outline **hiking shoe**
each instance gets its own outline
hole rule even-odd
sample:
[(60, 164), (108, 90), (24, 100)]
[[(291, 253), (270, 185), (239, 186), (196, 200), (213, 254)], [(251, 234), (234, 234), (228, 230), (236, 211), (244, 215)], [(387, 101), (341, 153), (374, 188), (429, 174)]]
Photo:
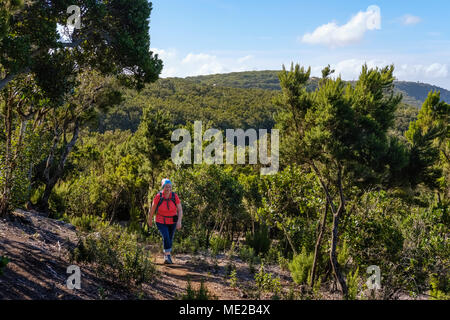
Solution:
[(173, 264), (172, 259), (171, 261), (171, 257), (172, 256), (169, 255), (165, 256), (164, 264)]
[(168, 256), (164, 256), (164, 264), (173, 264), (172, 260), (170, 256), (171, 255), (166, 255)]

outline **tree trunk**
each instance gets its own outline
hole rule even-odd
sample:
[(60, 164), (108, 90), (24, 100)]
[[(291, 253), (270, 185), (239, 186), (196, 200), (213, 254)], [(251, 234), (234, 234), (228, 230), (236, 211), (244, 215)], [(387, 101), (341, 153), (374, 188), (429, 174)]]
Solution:
[(345, 211), (345, 200), (343, 192), (342, 177), (342, 168), (338, 163), (338, 176), (337, 183), (339, 191), (340, 201), (339, 207), (337, 211), (333, 216), (333, 223), (331, 244), (330, 259), (334, 275), (338, 281), (344, 298), (347, 298), (348, 294), (348, 289), (344, 278), (341, 272), (339, 264), (337, 260), (336, 247), (339, 239), (338, 234), (339, 221), (341, 217)]
[(10, 208), (11, 194), (12, 174), (11, 151), (12, 129), (12, 116), (11, 97), (8, 97), (5, 102), (5, 132), (5, 152), (3, 172), (3, 177), (4, 183), (0, 201), (0, 217), (6, 216), (9, 212)]
[(340, 285), (341, 291), (346, 299), (348, 293), (348, 289), (344, 278), (343, 278), (337, 258), (336, 249), (338, 241), (338, 229), (340, 214), (342, 210), (340, 207), (336, 215), (333, 215), (333, 219), (332, 238), (330, 256), (330, 261), (332, 266), (333, 272)]
[(66, 144), (62, 155), (52, 176), (50, 178), (50, 167), (52, 166), (53, 158), (54, 158), (52, 154), (49, 156), (45, 170), (46, 187), (45, 188), (44, 193), (38, 205), (39, 209), (47, 213), (49, 208), (48, 204), (49, 198), (54, 187), (62, 175), (64, 170), (65, 164), (68, 156), (72, 150), (75, 144), (78, 139), (79, 133), (79, 127), (78, 122), (76, 122), (72, 138), (70, 142)]
[(315, 249), (314, 258), (312, 267), (311, 274), (310, 286), (313, 287), (316, 276), (317, 261), (320, 250), (322, 238), (325, 231), (327, 214), (328, 214), (329, 205), (327, 200), (321, 224), (320, 231), (316, 242)]

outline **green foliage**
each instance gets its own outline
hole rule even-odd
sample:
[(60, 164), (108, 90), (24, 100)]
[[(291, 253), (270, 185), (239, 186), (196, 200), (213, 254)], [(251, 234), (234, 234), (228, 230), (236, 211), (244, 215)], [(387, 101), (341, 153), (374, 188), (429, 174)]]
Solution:
[(235, 268), (231, 273), (229, 277), (229, 281), (230, 285), (232, 288), (236, 288), (237, 286), (237, 280), (238, 282), (237, 276), (237, 272)]
[[(258, 88), (270, 90), (281, 90), (278, 75), (279, 71), (273, 70), (267, 70), (263, 71), (253, 71), (235, 72), (223, 74), (207, 75), (188, 77), (185, 80), (200, 83), (224, 87), (245, 88)], [(395, 81), (395, 92), (403, 94), (403, 101), (417, 109), (420, 107), (430, 91), (441, 91), (442, 97), (445, 101), (450, 102), (450, 91), (428, 84), (415, 82), (401, 81)], [(319, 85), (319, 78), (310, 78), (306, 87), (308, 91), (314, 91)], [(349, 84), (354, 84), (354, 81), (348, 81)]]
[(430, 295), (432, 300), (449, 300), (450, 298), (450, 278), (448, 275), (444, 278), (440, 278), (436, 275), (431, 275), (430, 278), (430, 283), (432, 290), (430, 291)]
[(404, 213), (406, 209), (403, 202), (382, 190), (378, 192), (371, 192), (356, 196), (352, 204), (354, 209), (351, 217), (347, 220), (343, 246), (340, 251), (340, 263), (346, 264), (350, 255), (355, 264), (362, 266), (377, 265), (382, 269), (381, 263), (386, 264), (386, 269), (390, 262), (394, 263), (398, 261), (403, 249), (404, 239), (399, 222), (400, 215)]
[(348, 292), (348, 294), (347, 299), (351, 300), (355, 300), (356, 299), (358, 295), (359, 277), (358, 275), (359, 271), (359, 266), (353, 273), (350, 271), (347, 276)]
[(204, 280), (201, 280), (200, 286), (197, 290), (193, 288), (191, 284), (190, 280), (189, 278), (187, 282), (186, 293), (181, 296), (181, 300), (215, 300), (217, 299), (213, 294), (209, 292), (208, 288), (204, 285)]
[(440, 279), (439, 289), (448, 293), (448, 280), (449, 282), (448, 268), (450, 253), (450, 247), (447, 240), (449, 232), (448, 215), (448, 205), (442, 204), (432, 205), (427, 208), (413, 208), (411, 214), (402, 219), (402, 225), (401, 230), (405, 239), (404, 246), (402, 263), (400, 264), (402, 277), (406, 280), (402, 285), (410, 291), (419, 294), (429, 289), (432, 285), (433, 277)]
[(419, 113), (416, 121), (411, 122), (408, 130), (405, 135), (410, 145), (410, 164), (403, 170), (406, 175), (411, 176), (410, 184), (414, 187), (423, 182), (429, 189), (440, 189), (444, 192), (444, 196), (449, 196), (448, 189), (449, 170), (450, 162), (448, 157), (450, 142), (450, 128), (449, 124), (450, 120), (450, 105), (441, 100), (440, 92), (430, 91)]
[(239, 254), (240, 259), (250, 264), (255, 264), (260, 262), (258, 261), (260, 261), (258, 257), (255, 253), (253, 248), (246, 245), (244, 245), (240, 247)]
[(141, 92), (129, 91), (124, 92), (125, 101), (119, 106), (112, 108), (111, 112), (102, 116), (99, 125), (100, 132), (118, 129), (136, 131), (143, 114), (142, 110), (150, 105), (154, 108), (150, 111), (154, 115), (160, 110), (166, 111), (171, 117), (170, 123), (176, 125), (184, 125), (199, 120), (210, 124), (209, 128), (215, 128), (223, 130), (231, 128), (241, 128), (245, 130), (251, 128), (262, 128), (271, 129), (274, 125), (273, 114), (277, 108), (270, 102), (275, 95), (274, 92), (258, 89), (238, 89), (194, 83), (183, 79), (161, 79), (157, 82), (146, 86)]
[(280, 248), (279, 244), (277, 244), (275, 245), (273, 241), (269, 249), (265, 255), (264, 257), (265, 261), (269, 262), (270, 263), (278, 263), (279, 257), (282, 256), (282, 248)]
[(344, 239), (342, 246), (339, 248), (338, 253), (337, 260), (340, 266), (344, 268), (345, 268), (349, 261), (350, 256), (349, 253), (349, 246), (347, 241), (345, 240)]
[(348, 292), (348, 297), (346, 297), (350, 300), (354, 300), (357, 298), (359, 282), (359, 267), (352, 273), (353, 272), (349, 272), (347, 276)]
[(271, 242), (270, 238), (269, 237), (269, 230), (267, 226), (263, 225), (260, 225), (253, 234), (251, 231), (247, 232), (245, 237), (246, 239), (246, 244), (253, 248), (256, 255), (262, 254), (262, 255), (266, 254), (269, 249)]
[(278, 299), (281, 297), (281, 293), (282, 289), (280, 279), (279, 277), (274, 278), (272, 273), (266, 273), (264, 270), (264, 266), (262, 263), (259, 270), (255, 275), (254, 277), (256, 285), (258, 289), (258, 293), (260, 294), (265, 292), (269, 292), (273, 293), (272, 299)]
[(230, 247), (230, 241), (226, 238), (219, 235), (213, 235), (210, 240), (210, 246), (213, 256), (215, 256), (224, 251), (228, 248)]
[[(420, 108), (422, 104), (427, 98), (431, 90), (432, 91), (440, 91), (441, 93), (442, 99), (448, 103), (450, 103), (450, 93), (449, 91), (439, 87), (423, 83), (403, 81), (396, 81), (395, 85), (397, 90), (401, 91), (402, 93), (406, 93), (403, 100), (409, 104), (413, 105)], [(409, 99), (412, 102), (408, 102)], [(415, 101), (417, 103), (411, 103)]]
[(289, 269), (291, 273), (293, 280), (298, 284), (305, 284), (310, 274), (312, 267), (314, 257), (314, 253), (308, 253), (305, 247), (303, 247), (301, 253), (294, 256), (292, 261), (289, 264)]
[(281, 240), (287, 239), (292, 252), (295, 252), (295, 248), (299, 248), (305, 246), (309, 251), (313, 250), (315, 243), (315, 236), (319, 214), (323, 201), (317, 181), (311, 173), (306, 173), (302, 171), (301, 167), (293, 165), (294, 166), (287, 166), (275, 175), (261, 177), (260, 188), (262, 195), (262, 204), (257, 211), (257, 220), (261, 223), (279, 230), (279, 232), (274, 235)]
[(83, 232), (90, 232), (95, 231), (102, 228), (105, 228), (110, 224), (104, 220), (104, 217), (100, 217), (92, 215), (72, 216), (63, 215), (63, 220), (73, 225), (79, 230)]
[[(81, 19), (83, 25), (92, 27), (77, 30), (71, 34), (72, 43), (68, 45), (58, 41), (57, 25), (66, 25), (67, 15), (66, 10), (72, 3), (65, 0), (52, 1), (51, 7), (43, 1), (26, 2), (20, 7), (20, 1), (8, 1), (8, 10), (1, 9), (0, 14), (0, 45), (3, 53), (0, 60), (0, 64), (6, 69), (5, 74), (14, 74), (33, 71), (39, 84), (44, 91), (54, 98), (56, 93), (60, 96), (65, 92), (70, 91), (69, 78), (73, 71), (88, 68), (96, 69), (105, 74), (112, 74), (123, 77), (124, 83), (140, 88), (145, 83), (156, 80), (162, 68), (162, 61), (149, 50), (150, 45), (149, 28), (149, 18), (151, 10), (151, 4), (144, 0), (129, 2), (119, 0), (94, 2), (82, 0), (76, 3), (82, 8)], [(123, 69), (133, 70), (132, 76), (124, 76)], [(14, 12), (15, 19), (6, 18)]]
[(285, 271), (289, 271), (289, 260), (279, 253), (278, 257), (277, 262), (281, 269)]
[(112, 225), (108, 227), (101, 225), (97, 227), (97, 232), (89, 234), (82, 239), (72, 253), (72, 259), (76, 262), (88, 262), (93, 263), (98, 274), (127, 285), (133, 282), (137, 285), (153, 280), (156, 270), (150, 259), (149, 254), (138, 241), (136, 234), (130, 233), (121, 227)]
[(188, 237), (180, 238), (178, 237), (175, 241), (173, 245), (174, 245), (174, 249), (176, 252), (183, 253), (189, 253), (194, 254), (198, 253), (201, 248), (200, 243), (200, 241), (199, 241), (192, 236), (186, 236)]
[(4, 256), (0, 256), (0, 276), (3, 275), (4, 269), (5, 269), (7, 265), (10, 261), (8, 258), (9, 257)]
[(191, 235), (201, 242), (200, 246), (205, 247), (209, 246), (212, 235), (217, 232), (221, 231), (221, 236), (227, 239), (226, 249), (230, 246), (234, 230), (242, 230), (248, 221), (248, 217), (242, 205), (242, 186), (230, 170), (218, 165), (199, 165), (192, 168), (187, 168), (182, 170), (178, 170), (174, 173), (172, 181), (174, 181), (179, 196), (183, 203), (183, 214), (191, 218), (183, 220), (184, 225), (179, 234), (183, 237)]

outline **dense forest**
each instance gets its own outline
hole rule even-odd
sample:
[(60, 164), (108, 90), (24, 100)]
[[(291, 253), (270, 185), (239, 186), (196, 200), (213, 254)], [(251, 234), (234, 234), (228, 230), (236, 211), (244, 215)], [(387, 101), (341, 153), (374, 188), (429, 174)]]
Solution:
[[(278, 71), (272, 70), (267, 70), (265, 71), (257, 71), (235, 72), (231, 73), (190, 77), (186, 77), (186, 79), (195, 82), (228, 87), (243, 88), (258, 88), (272, 90), (279, 90), (281, 89), (278, 77)], [(442, 88), (424, 83), (404, 81), (394, 81), (394, 92), (403, 94), (403, 102), (420, 108), (430, 91), (441, 91), (441, 99), (448, 103), (450, 100), (450, 91)], [(308, 82), (306, 86), (307, 90), (314, 90), (318, 84), (318, 78), (312, 77)], [(350, 83), (354, 83), (354, 81), (350, 81)]]
[[(54, 32), (60, 13), (65, 11), (67, 1), (51, 1), (58, 6), (51, 8), (40, 2), (25, 3), (29, 10), (22, 11), (20, 1), (2, 0), (9, 5), (0, 10), (0, 102), (1, 142), (0, 215), (6, 219), (15, 208), (28, 208), (71, 223), (84, 233), (83, 239), (72, 253), (73, 262), (95, 263), (99, 271), (128, 283), (143, 283), (155, 277), (148, 252), (142, 249), (146, 243), (162, 243), (157, 228), (149, 228), (147, 221), (151, 201), (160, 189), (161, 178), (170, 178), (183, 205), (183, 228), (176, 233), (173, 253), (205, 254), (215, 257), (223, 253), (244, 260), (254, 276), (255, 292), (272, 292), (272, 299), (321, 299), (325, 292), (337, 292), (344, 299), (397, 299), (401, 294), (413, 298), (450, 299), (450, 260), (449, 232), (450, 170), (449, 91), (431, 90), (428, 85), (395, 81), (394, 66), (371, 69), (364, 65), (357, 81), (345, 82), (328, 67), (323, 69), (321, 78), (311, 78), (311, 68), (294, 64), (279, 71), (248, 72), (196, 77), (158, 79), (163, 63), (156, 55), (149, 54), (148, 18), (152, 7), (145, 1), (86, 2), (92, 13), (84, 18), (108, 32), (97, 32), (93, 29), (76, 31), (70, 44), (58, 42)], [(272, 175), (260, 175), (261, 164), (190, 164), (174, 165), (170, 154), (176, 143), (171, 138), (175, 129), (194, 130), (194, 121), (202, 121), (203, 129), (278, 129), (280, 133), (279, 171)], [(284, 288), (265, 268), (272, 265), (289, 271), (291, 286)], [(367, 269), (377, 265), (382, 275), (381, 289), (375, 290), (367, 284)], [(230, 283), (237, 285), (232, 262), (229, 266)], [(38, 18), (29, 13), (38, 11), (47, 14)], [(48, 28), (35, 29), (38, 24), (47, 24)], [(113, 20), (108, 12), (118, 14)], [(124, 74), (123, 69), (135, 70)]]

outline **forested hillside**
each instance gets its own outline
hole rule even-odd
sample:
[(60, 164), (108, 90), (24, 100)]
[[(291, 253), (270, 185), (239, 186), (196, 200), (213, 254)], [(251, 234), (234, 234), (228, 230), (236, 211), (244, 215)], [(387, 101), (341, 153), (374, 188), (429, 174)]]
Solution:
[[(152, 5), (147, 0), (79, 1), (83, 4), (82, 21), (88, 28), (74, 29), (65, 43), (56, 33), (57, 27), (65, 24), (68, 1), (1, 1), (0, 37), (0, 297), (4, 299), (273, 299), (296, 300), (327, 299), (423, 299), (450, 300), (450, 107), (447, 90), (436, 91), (426, 85), (396, 82), (394, 67), (372, 68), (362, 64), (359, 78), (350, 84), (325, 67), (320, 78), (311, 78), (311, 67), (294, 64), (280, 71), (248, 72), (196, 77), (159, 79), (164, 63), (150, 49), (149, 21)], [(81, 292), (68, 281), (67, 267), (82, 268), (87, 286)], [(225, 129), (234, 129), (238, 142), (225, 140)], [(263, 136), (258, 129), (269, 129)]]
[(119, 129), (124, 130), (129, 129), (134, 132), (137, 128), (144, 108), (149, 107), (153, 110), (166, 111), (174, 125), (184, 125), (189, 121), (201, 120), (210, 123), (212, 127), (221, 129), (232, 128), (272, 128), (275, 122), (273, 116), (277, 109), (272, 102), (277, 93), (269, 90), (223, 87), (200, 83), (196, 83), (182, 79), (170, 79), (160, 79), (156, 83), (148, 85), (140, 92), (129, 90), (125, 92), (123, 102), (101, 116), (99, 126), (92, 129), (101, 131)]
[[(144, 108), (149, 107), (154, 111), (158, 110), (167, 112), (173, 125), (184, 125), (188, 122), (199, 120), (209, 123), (211, 127), (220, 129), (235, 128), (261, 128), (270, 129), (275, 125), (274, 115), (279, 109), (273, 100), (278, 94), (278, 90), (261, 89), (257, 87), (264, 87), (264, 80), (252, 77), (252, 81), (242, 83), (246, 73), (238, 73), (236, 78), (241, 80), (240, 84), (230, 85), (231, 74), (226, 74), (214, 76), (205, 76), (208, 80), (197, 81), (203, 77), (183, 79), (175, 78), (160, 79), (155, 83), (147, 85), (142, 91), (138, 92), (131, 90), (124, 91), (122, 103), (111, 107), (106, 113), (101, 114), (97, 121), (90, 126), (92, 131), (104, 132), (108, 130), (129, 130), (133, 132), (137, 130)], [(419, 102), (404, 97), (398, 111), (399, 114), (397, 118), (401, 132), (408, 130), (409, 122), (417, 116), (418, 110), (414, 105)], [(308, 91), (314, 90), (318, 84), (318, 78), (313, 78), (308, 83), (306, 87)], [(253, 74), (258, 77), (270, 74), (265, 72), (257, 72)], [(212, 79), (218, 80), (216, 84)], [(279, 86), (279, 79), (276, 84)], [(407, 120), (403, 119), (407, 115)]]
[[(219, 86), (242, 88), (258, 88), (272, 90), (281, 90), (278, 78), (278, 71), (270, 70), (258, 71), (236, 72), (230, 73), (191, 77), (187, 77), (186, 79), (199, 83), (203, 83), (212, 85), (215, 84)], [(403, 102), (417, 107), (420, 107), (425, 100), (430, 90), (441, 91), (441, 97), (445, 102), (450, 102), (450, 91), (439, 87), (424, 83), (403, 81), (395, 81), (395, 92), (401, 92), (403, 95)], [(317, 87), (318, 79), (312, 77), (307, 85), (307, 90), (313, 90)]]

